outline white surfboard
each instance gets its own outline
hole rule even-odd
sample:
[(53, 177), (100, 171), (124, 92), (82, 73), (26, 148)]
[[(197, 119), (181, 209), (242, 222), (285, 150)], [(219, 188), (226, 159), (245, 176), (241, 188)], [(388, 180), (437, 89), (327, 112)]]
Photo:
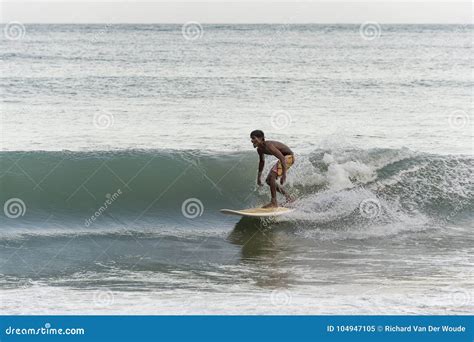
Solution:
[(282, 207), (277, 207), (273, 208), (252, 208), (240, 210), (222, 209), (219, 211), (225, 214), (238, 215), (248, 217), (269, 217), (278, 216), (290, 213), (294, 211), (294, 209)]

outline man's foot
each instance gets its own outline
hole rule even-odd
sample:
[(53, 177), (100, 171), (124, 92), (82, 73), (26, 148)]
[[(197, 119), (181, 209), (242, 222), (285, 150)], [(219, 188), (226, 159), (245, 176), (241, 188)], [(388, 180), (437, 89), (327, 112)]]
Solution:
[(293, 197), (289, 195), (287, 196), (286, 197), (286, 202), (284, 203), (288, 203), (287, 204), (295, 202), (296, 198)]
[(278, 207), (278, 206), (277, 202), (270, 202), (270, 203), (263, 206), (262, 208), (273, 208)]

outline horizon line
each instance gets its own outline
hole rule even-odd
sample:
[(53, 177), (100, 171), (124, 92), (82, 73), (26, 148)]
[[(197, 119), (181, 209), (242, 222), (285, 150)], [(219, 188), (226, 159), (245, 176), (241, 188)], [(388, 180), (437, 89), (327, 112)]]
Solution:
[[(0, 21), (0, 25), (8, 25), (9, 23), (16, 22), (27, 25), (157, 25), (161, 24), (168, 25), (182, 25), (188, 22), (115, 22), (111, 23), (107, 22), (28, 22), (11, 20), (13, 21), (4, 22)], [(195, 21), (202, 25), (285, 25), (290, 26), (313, 25), (360, 25), (365, 22), (331, 22), (325, 23), (315, 22), (299, 23), (277, 22), (240, 22), (236, 23), (228, 22), (203, 22)], [(412, 22), (392, 22), (372, 21), (382, 25), (455, 25), (474, 26), (474, 22), (467, 23), (453, 22), (424, 22), (420, 23)]]

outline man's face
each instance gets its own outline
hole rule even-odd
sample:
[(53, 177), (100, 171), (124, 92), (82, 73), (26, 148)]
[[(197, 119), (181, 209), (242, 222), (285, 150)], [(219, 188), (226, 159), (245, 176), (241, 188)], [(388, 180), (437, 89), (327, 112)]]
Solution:
[(255, 148), (261, 145), (263, 141), (262, 139), (254, 136), (251, 136), (251, 141), (253, 145), (254, 149)]

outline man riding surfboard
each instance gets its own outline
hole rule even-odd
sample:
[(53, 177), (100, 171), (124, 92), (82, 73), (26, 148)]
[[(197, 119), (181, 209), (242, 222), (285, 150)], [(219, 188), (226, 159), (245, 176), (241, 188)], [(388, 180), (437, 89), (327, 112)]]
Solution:
[[(261, 177), (265, 163), (265, 159), (264, 155), (274, 155), (278, 160), (276, 164), (271, 169), (266, 179), (266, 183), (270, 186), (271, 194), (271, 202), (262, 207), (265, 208), (278, 207), (276, 195), (276, 190), (286, 197), (287, 202), (291, 202), (292, 200), (291, 196), (284, 190), (282, 186), (285, 182), (288, 168), (292, 166), (295, 160), (293, 152), (289, 147), (282, 143), (277, 141), (265, 140), (263, 131), (259, 130), (255, 130), (250, 133), (251, 141), (259, 156), (259, 163), (257, 181), (258, 186), (262, 186)], [(280, 176), (280, 186), (275, 182)]]

